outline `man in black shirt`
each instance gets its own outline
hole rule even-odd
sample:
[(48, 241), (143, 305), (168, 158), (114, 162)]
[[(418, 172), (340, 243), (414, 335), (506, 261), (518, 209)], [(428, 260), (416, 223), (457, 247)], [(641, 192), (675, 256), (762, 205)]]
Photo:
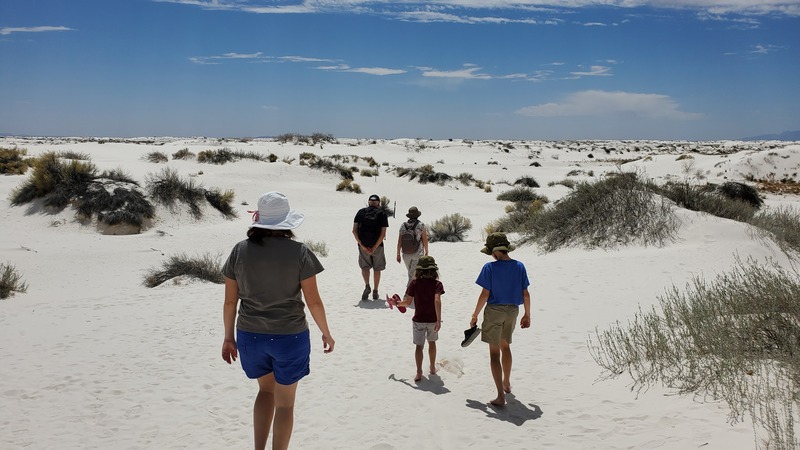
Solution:
[[(379, 287), (381, 272), (386, 268), (386, 262), (383, 242), (388, 228), (388, 219), (383, 209), (380, 208), (381, 204), (380, 197), (374, 194), (368, 198), (368, 206), (359, 210), (355, 217), (352, 232), (359, 247), (359, 265), (361, 269), (365, 285), (361, 300), (368, 300), (371, 289), (373, 300), (379, 299), (378, 287)], [(373, 270), (374, 290), (369, 285), (370, 270)]]

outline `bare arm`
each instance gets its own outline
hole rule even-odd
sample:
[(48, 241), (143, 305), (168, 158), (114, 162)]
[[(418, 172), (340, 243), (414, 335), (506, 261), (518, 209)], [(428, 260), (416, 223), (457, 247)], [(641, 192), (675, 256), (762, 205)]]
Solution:
[(488, 299), (490, 291), (482, 287), (482, 290), (477, 301), (476, 307), (471, 319), (470, 323), (470, 327), (476, 326), (478, 316), (485, 305)]
[(435, 331), (439, 331), (441, 328), (441, 294), (436, 293), (435, 298), (435, 308), (437, 317), (437, 321), (435, 327)]
[(523, 298), (524, 314), (520, 321), (521, 328), (526, 328), (530, 327), (530, 296), (529, 292), (526, 288), (523, 292)]
[(397, 303), (397, 306), (409, 306), (413, 301), (413, 297), (406, 294), (403, 300)]
[[(396, 260), (399, 264), (401, 261), (401, 235), (402, 234), (398, 233), (397, 247), (396, 256)], [(401, 227), (403, 226), (402, 224)]]
[(387, 227), (382, 227), (378, 238), (376, 242), (372, 248), (369, 251), (374, 252), (382, 243), (386, 235)]
[(301, 288), (306, 304), (311, 315), (322, 334), (323, 348), (325, 353), (331, 353), (334, 349), (335, 342), (330, 333), (328, 326), (324, 305), (317, 287), (316, 276), (314, 275), (300, 282)]
[(236, 309), (239, 301), (238, 294), (238, 284), (236, 280), (225, 277), (225, 288), (223, 312), (224, 334), (224, 339), (222, 349), (222, 357), (226, 362), (230, 364), (235, 361), (238, 355), (238, 350), (235, 338), (235, 327)]
[(424, 249), (424, 255), (427, 256), (429, 255), (428, 244), (428, 242), (427, 227), (423, 227), (421, 238), (423, 247)]

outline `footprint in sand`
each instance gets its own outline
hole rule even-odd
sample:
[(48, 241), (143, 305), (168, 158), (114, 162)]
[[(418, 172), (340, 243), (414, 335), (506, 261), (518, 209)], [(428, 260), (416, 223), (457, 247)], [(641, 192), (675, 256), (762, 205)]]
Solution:
[(459, 360), (453, 360), (443, 359), (439, 361), (439, 365), (440, 369), (455, 375), (459, 378), (464, 374), (463, 367), (463, 362)]

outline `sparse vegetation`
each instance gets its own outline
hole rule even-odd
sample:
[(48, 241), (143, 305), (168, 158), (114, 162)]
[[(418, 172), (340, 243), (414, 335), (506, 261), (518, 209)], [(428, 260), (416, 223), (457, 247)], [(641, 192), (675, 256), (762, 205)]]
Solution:
[(471, 220), (458, 213), (454, 213), (443, 217), (430, 223), (427, 230), (429, 242), (435, 242), (439, 241), (446, 242), (459, 242), (463, 241), (467, 232), (472, 228)]
[(438, 185), (443, 185), (447, 182), (453, 179), (449, 174), (434, 171), (433, 165), (425, 165), (415, 169), (399, 167), (395, 169), (395, 174), (399, 177), (409, 176), (409, 180), (417, 179), (420, 184), (434, 183)]
[(517, 185), (521, 185), (530, 188), (537, 188), (541, 186), (536, 181), (536, 180), (529, 176), (524, 176), (519, 178), (512, 184)]
[(188, 147), (183, 149), (177, 151), (177, 152), (173, 153), (173, 159), (182, 160), (186, 160), (191, 159), (196, 157), (196, 154), (190, 151), (189, 151)]
[(165, 153), (158, 151), (148, 152), (145, 156), (144, 154), (144, 159), (149, 162), (154, 163), (164, 163), (169, 161), (168, 157)]
[(26, 293), (28, 285), (23, 281), (21, 276), (13, 265), (9, 264), (0, 263), (0, 299), (4, 299), (8, 298), (16, 293)]
[(498, 194), (497, 199), (501, 201), (522, 202), (530, 202), (541, 199), (542, 197), (535, 193), (531, 188), (520, 186)]
[(4, 148), (0, 147), (0, 174), (17, 175), (22, 175), (33, 165), (34, 159), (32, 158), (25, 158), (27, 151), (26, 149), (10, 148)]
[(786, 253), (793, 252), (800, 255), (800, 214), (797, 210), (787, 207), (782, 207), (775, 209), (768, 209), (760, 211), (750, 220), (750, 224), (756, 227), (755, 233), (763, 238), (767, 238), (771, 239)]
[(144, 285), (151, 288), (159, 285), (171, 279), (181, 276), (187, 276), (217, 284), (222, 284), (224, 279), (219, 258), (206, 253), (197, 257), (191, 258), (184, 254), (179, 254), (168, 258), (159, 269), (150, 269), (147, 273), (144, 280)]
[(349, 179), (344, 179), (336, 186), (336, 191), (340, 191), (358, 193), (360, 194), (362, 192), (360, 186), (356, 183)]
[(203, 216), (202, 201), (205, 200), (220, 212), (227, 218), (237, 217), (232, 207), (234, 192), (230, 190), (221, 192), (217, 189), (207, 190), (192, 179), (185, 180), (180, 178), (176, 170), (169, 168), (165, 168), (157, 174), (147, 174), (146, 179), (146, 187), (148, 194), (153, 200), (170, 208), (174, 208), (178, 202), (188, 205), (190, 213), (198, 220)]
[(597, 331), (595, 341), (590, 340), (590, 351), (594, 359), (605, 371), (605, 378), (615, 378), (626, 373), (633, 381), (632, 389), (639, 392), (657, 384), (674, 389), (679, 393), (725, 401), (730, 409), (729, 420), (736, 423), (746, 414), (750, 416), (756, 433), (767, 433), (762, 443), (769, 449), (795, 449), (800, 447), (794, 428), (800, 406), (800, 303), (800, 279), (796, 272), (790, 272), (774, 262), (767, 265), (739, 262), (731, 272), (718, 275), (712, 282), (696, 277), (682, 291), (674, 287), (659, 299), (661, 308), (638, 312), (626, 326), (618, 323), (605, 331)]

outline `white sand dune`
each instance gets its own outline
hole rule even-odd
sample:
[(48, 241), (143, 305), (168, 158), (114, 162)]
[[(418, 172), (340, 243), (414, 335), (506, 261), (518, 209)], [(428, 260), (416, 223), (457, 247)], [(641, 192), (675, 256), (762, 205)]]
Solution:
[[(292, 448), (303, 449), (595, 449), (747, 449), (755, 447), (751, 423), (728, 424), (726, 404), (698, 401), (656, 386), (637, 397), (626, 378), (597, 382), (601, 372), (586, 348), (595, 328), (632, 318), (639, 306), (648, 307), (671, 285), (682, 287), (694, 276), (712, 277), (733, 267), (736, 257), (787, 261), (773, 244), (751, 238), (746, 225), (682, 210), (679, 240), (664, 248), (635, 246), (606, 251), (570, 248), (547, 254), (526, 245), (511, 254), (527, 265), (532, 283), (532, 328), (517, 331), (514, 338), (513, 394), (506, 409), (486, 407), (494, 392), (485, 344), (459, 345), (480, 289), (473, 283), (487, 257), (481, 253), (484, 226), (503, 215), (506, 204), (495, 197), (521, 175), (533, 176), (543, 187), (536, 190), (554, 200), (569, 192), (564, 186), (547, 187), (547, 182), (563, 180), (571, 170), (584, 171), (573, 179), (593, 179), (608, 171), (635, 169), (657, 180), (702, 175), (712, 182), (773, 175), (778, 178), (799, 171), (799, 144), (726, 142), (712, 143), (603, 142), (585, 143), (512, 142), (513, 149), (493, 142), (431, 141), (419, 152), (413, 140), (362, 142), (350, 140), (318, 147), (283, 145), (268, 140), (162, 139), (146, 145), (123, 141), (100, 143), (79, 139), (2, 139), (0, 146), (26, 148), (29, 155), (68, 150), (88, 153), (99, 169), (122, 168), (138, 181), (168, 166), (210, 188), (234, 189), (239, 219), (227, 220), (210, 208), (202, 220), (160, 209), (156, 223), (139, 235), (108, 236), (78, 222), (70, 208), (56, 214), (3, 202), (0, 260), (14, 265), (29, 285), (28, 292), (0, 302), (0, 448), (218, 449), (251, 447), (251, 408), (257, 385), (221, 359), (223, 286), (183, 278), (151, 289), (142, 285), (144, 274), (176, 253), (225, 255), (244, 235), (250, 219), (246, 212), (262, 192), (279, 189), (306, 218), (297, 239), (325, 242), (331, 254), (320, 259), (327, 269), (317, 277), (337, 349), (330, 355), (322, 355), (319, 334), (312, 323), (312, 373), (300, 385)], [(351, 231), (353, 215), (373, 192), (397, 201), (398, 218), (390, 220), (389, 254), (391, 259), (401, 218), (409, 206), (418, 206), (426, 223), (457, 211), (473, 221), (467, 242), (430, 244), (445, 288), (438, 360), (440, 373), (415, 385), (409, 314), (402, 315), (379, 302), (359, 302), (362, 283)], [(379, 177), (355, 177), (364, 194), (335, 192), (339, 177), (280, 159), (297, 158), (300, 152), (370, 156), (382, 164)], [(146, 163), (141, 156), (155, 150), (170, 155), (183, 147), (195, 152), (220, 148), (277, 154), (277, 163), (246, 161), (217, 165), (171, 160), (165, 164)], [(443, 186), (421, 184), (386, 172), (389, 167), (426, 165), (453, 176), (466, 172), (493, 185), (492, 193), (454, 181)], [(391, 260), (381, 282), (381, 294), (401, 293), (406, 277), (403, 267)], [(3, 200), (26, 176), (0, 176)], [(794, 197), (768, 196), (767, 204), (798, 204)], [(691, 172), (678, 156), (695, 150)]]

